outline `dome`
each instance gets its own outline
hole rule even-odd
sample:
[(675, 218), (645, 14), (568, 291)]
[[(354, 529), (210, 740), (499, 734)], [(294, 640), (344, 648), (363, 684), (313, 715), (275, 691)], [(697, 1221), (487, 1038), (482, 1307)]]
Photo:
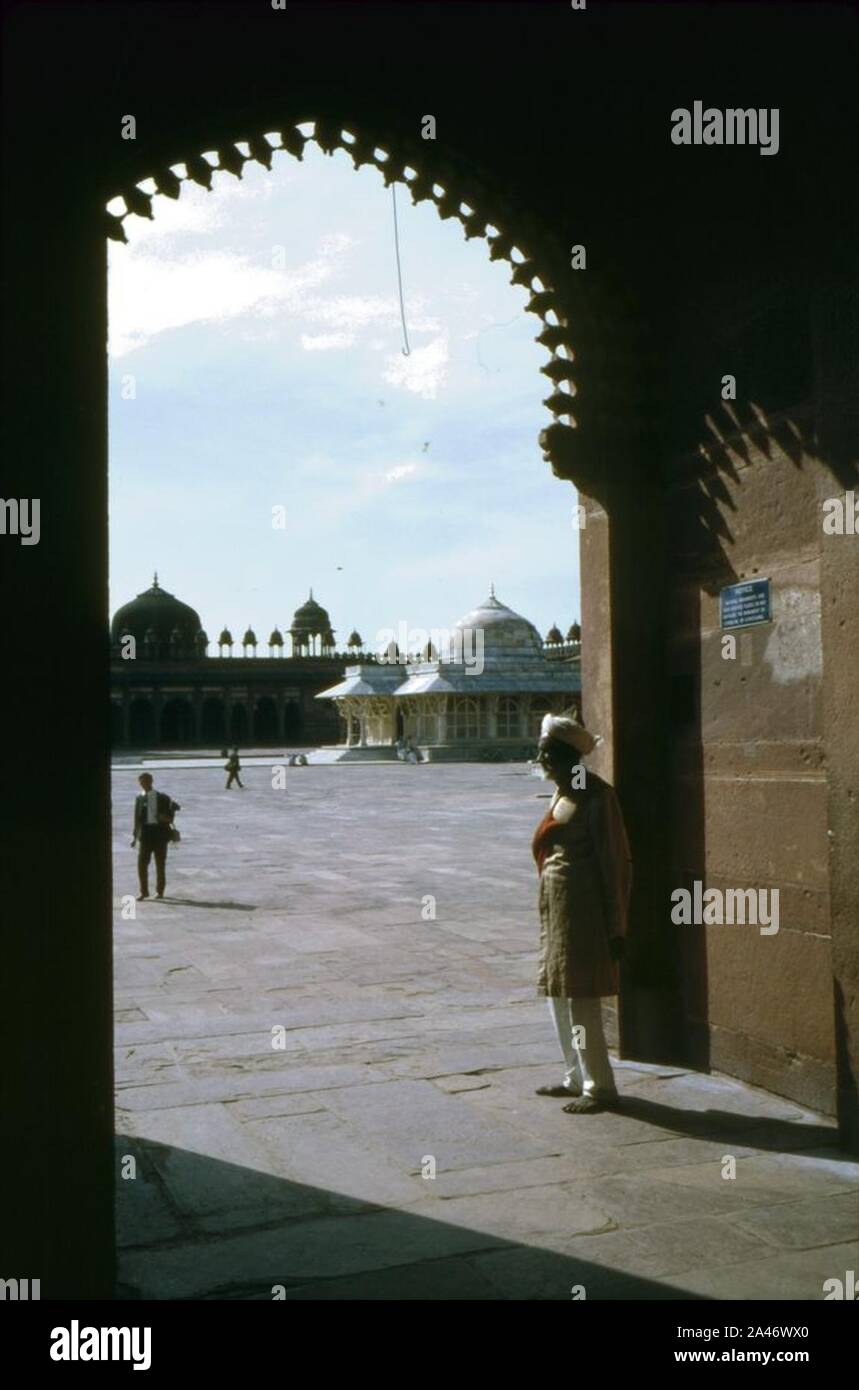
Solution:
[[(501, 603), (494, 594), (494, 587), (489, 596), (483, 603), (460, 618), (454, 626), (454, 649), (445, 654), (447, 659), (462, 660), (462, 652), (468, 657), (477, 650), (477, 632), (483, 633), (483, 659), (485, 668), (511, 666), (544, 661), (543, 641), (536, 627), (525, 618)], [(462, 650), (457, 653), (457, 631), (468, 633), (460, 640)]]
[(555, 623), (550, 629), (546, 636), (546, 642), (552, 644), (559, 644), (563, 642), (563, 635)]
[(581, 626), (577, 623), (573, 623), (570, 627), (567, 634), (567, 641), (581, 641)]
[(350, 647), (359, 648), (363, 646), (363, 642), (361, 637), (357, 630), (353, 630), (348, 639), (347, 646)]
[(311, 588), (309, 599), (296, 610), (290, 630), (294, 633), (304, 633), (312, 635), (331, 633), (330, 617), (326, 610), (314, 600)]
[(219, 646), (231, 646), (233, 643), (233, 639), (230, 631), (226, 628), (224, 628), (219, 636), (218, 641)]
[(243, 636), (242, 643), (245, 646), (257, 646), (257, 638), (250, 625)]
[(279, 629), (276, 626), (269, 638), (269, 646), (284, 646), (284, 639)]
[(130, 632), (141, 647), (146, 641), (166, 651), (186, 648), (193, 652), (201, 626), (200, 618), (196, 611), (159, 586), (157, 572), (152, 587), (116, 611), (111, 624), (111, 640), (116, 644), (124, 633)]

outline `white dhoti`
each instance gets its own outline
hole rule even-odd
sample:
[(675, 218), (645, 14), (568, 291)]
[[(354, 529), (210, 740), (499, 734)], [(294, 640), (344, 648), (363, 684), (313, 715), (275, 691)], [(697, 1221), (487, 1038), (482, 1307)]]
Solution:
[(600, 998), (571, 998), (549, 997), (548, 1002), (565, 1063), (564, 1086), (572, 1092), (595, 1097), (614, 1097), (617, 1093), (609, 1058), (602, 1020)]

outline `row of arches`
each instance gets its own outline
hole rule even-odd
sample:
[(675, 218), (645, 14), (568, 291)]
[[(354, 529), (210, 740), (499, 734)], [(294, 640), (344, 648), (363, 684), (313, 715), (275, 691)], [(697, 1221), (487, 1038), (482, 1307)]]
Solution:
[(161, 699), (153, 695), (136, 695), (126, 701), (114, 700), (111, 704), (111, 738), (114, 747), (145, 747), (166, 744), (180, 746), (208, 746), (225, 744), (273, 744), (282, 740), (301, 741), (305, 723), (301, 706), (297, 700), (279, 700), (271, 695), (239, 701), (231, 701), (222, 696), (208, 696), (196, 701), (189, 696), (175, 696)]

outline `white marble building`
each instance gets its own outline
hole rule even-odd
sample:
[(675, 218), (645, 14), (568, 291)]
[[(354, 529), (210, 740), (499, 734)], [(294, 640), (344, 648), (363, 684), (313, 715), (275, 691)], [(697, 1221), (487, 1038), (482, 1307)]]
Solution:
[(401, 658), (393, 663), (383, 655), (346, 668), (344, 680), (315, 697), (334, 701), (343, 721), (344, 737), (339, 749), (343, 758), (395, 758), (397, 739), (407, 739), (428, 760), (513, 759), (532, 757), (542, 716), (581, 707), (579, 643), (546, 644), (532, 623), (501, 603), (493, 593), (456, 623), (436, 656), (429, 660)]

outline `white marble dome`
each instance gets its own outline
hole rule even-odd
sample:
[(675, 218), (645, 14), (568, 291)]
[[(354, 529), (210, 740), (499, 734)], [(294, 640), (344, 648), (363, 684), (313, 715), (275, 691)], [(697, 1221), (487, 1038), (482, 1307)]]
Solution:
[[(482, 632), (484, 667), (518, 669), (531, 663), (543, 664), (545, 658), (543, 641), (536, 627), (528, 620), (499, 601), (493, 590), (488, 598), (460, 618), (454, 625), (454, 632)], [(466, 651), (474, 649), (474, 637), (462, 639)]]

